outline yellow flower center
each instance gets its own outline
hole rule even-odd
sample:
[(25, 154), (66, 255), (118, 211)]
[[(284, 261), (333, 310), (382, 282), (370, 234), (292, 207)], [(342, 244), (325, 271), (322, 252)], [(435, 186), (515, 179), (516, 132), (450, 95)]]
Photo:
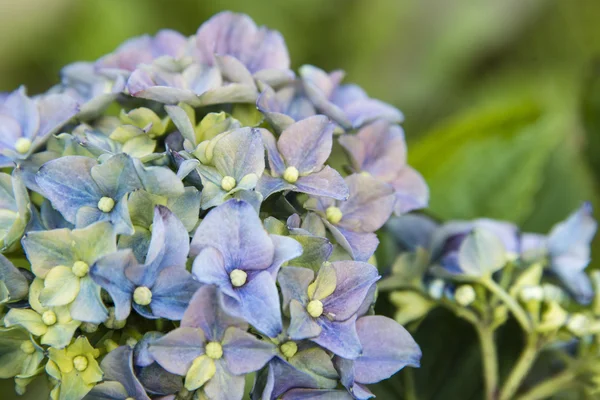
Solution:
[(238, 269), (234, 269), (230, 274), (230, 278), (231, 282), (234, 287), (240, 287), (242, 286), (246, 283), (247, 279), (247, 274), (245, 271)]
[(141, 287), (138, 287), (134, 290), (133, 299), (136, 304), (140, 305), (145, 306), (150, 304), (152, 299), (152, 294), (151, 290), (147, 287), (143, 286), (139, 286)]
[(27, 341), (23, 341), (20, 346), (20, 348), (23, 352), (27, 354), (31, 354), (35, 352), (35, 348), (32, 342), (28, 340)]
[(74, 275), (81, 278), (87, 275), (89, 270), (89, 265), (86, 263), (82, 261), (77, 261), (73, 264), (72, 269), (72, 271)]
[(306, 308), (306, 309), (308, 313), (311, 317), (316, 318), (320, 317), (323, 313), (323, 305), (321, 301), (317, 300), (311, 300), (308, 304)]
[(287, 182), (294, 184), (297, 181), (299, 176), (299, 172), (297, 168), (292, 166), (289, 167), (288, 166), (284, 172), (283, 177)]
[(107, 213), (111, 212), (115, 205), (115, 201), (112, 198), (108, 197), (102, 197), (98, 202), (97, 206), (101, 211)]
[(329, 222), (333, 224), (336, 224), (340, 222), (343, 216), (343, 215), (342, 211), (337, 207), (335, 206), (331, 206), (326, 209), (326, 217)]
[(236, 179), (230, 176), (226, 176), (222, 178), (221, 185), (222, 189), (228, 192), (232, 190), (236, 185)]
[(32, 142), (30, 139), (21, 137), (17, 140), (15, 144), (15, 149), (18, 153), (23, 154), (27, 153), (31, 148), (32, 144)]
[(49, 326), (53, 325), (57, 322), (57, 318), (56, 315), (53, 311), (50, 310), (46, 311), (42, 314), (42, 321), (45, 325)]
[(208, 342), (205, 348), (205, 352), (208, 357), (214, 359), (219, 359), (222, 357), (223, 353), (222, 347), (220, 343), (216, 342)]
[(82, 372), (86, 370), (88, 366), (88, 361), (86, 357), (81, 355), (74, 357), (73, 361), (73, 365), (76, 370), (80, 372)]
[(294, 356), (297, 352), (298, 351), (298, 347), (296, 343), (292, 341), (290, 341), (283, 343), (280, 347), (280, 349), (284, 356), (289, 359), (290, 358)]

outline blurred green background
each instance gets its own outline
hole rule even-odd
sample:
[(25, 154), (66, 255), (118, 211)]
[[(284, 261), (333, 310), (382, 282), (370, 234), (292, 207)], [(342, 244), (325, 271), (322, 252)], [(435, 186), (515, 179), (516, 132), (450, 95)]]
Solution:
[[(24, 83), (32, 93), (42, 92), (57, 82), (61, 66), (77, 60), (93, 60), (111, 51), (129, 37), (169, 27), (190, 35), (214, 13), (227, 9), (247, 13), (258, 22), (283, 32), (295, 67), (308, 63), (327, 69), (346, 69), (347, 79), (364, 87), (370, 95), (392, 103), (405, 113), (410, 162), (426, 177), (431, 189), (431, 214), (444, 219), (484, 216), (512, 220), (527, 230), (544, 232), (588, 199), (600, 210), (600, 25), (600, 0), (249, 0), (214, 1), (184, 0), (0, 0), (0, 91), (9, 91)], [(443, 398), (432, 385), (429, 398)], [(595, 254), (600, 254), (600, 240), (596, 240)], [(464, 366), (478, 372), (478, 364)], [(474, 341), (469, 334), (460, 340)]]

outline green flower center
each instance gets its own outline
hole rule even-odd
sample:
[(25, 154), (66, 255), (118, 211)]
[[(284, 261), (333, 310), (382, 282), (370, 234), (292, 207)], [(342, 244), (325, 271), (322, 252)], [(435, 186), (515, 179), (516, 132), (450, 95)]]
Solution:
[(28, 340), (27, 341), (23, 341), (20, 346), (20, 348), (23, 352), (27, 354), (31, 354), (35, 352), (35, 348), (32, 342)]
[(296, 343), (292, 341), (290, 341), (283, 343), (280, 347), (280, 349), (284, 356), (289, 359), (290, 358), (294, 356), (297, 352), (298, 351), (298, 347)]
[(343, 215), (342, 211), (337, 207), (335, 206), (331, 206), (326, 209), (326, 217), (329, 222), (333, 224), (336, 224), (340, 222), (343, 216)]
[(82, 372), (86, 370), (88, 366), (88, 361), (86, 357), (81, 355), (74, 357), (73, 361), (73, 365), (76, 370), (80, 372)]
[(115, 205), (115, 201), (112, 198), (108, 197), (102, 197), (98, 202), (97, 206), (101, 211), (107, 213), (111, 212)]
[(56, 315), (53, 311), (50, 310), (46, 311), (42, 314), (42, 321), (45, 325), (49, 326), (53, 325), (57, 322), (57, 318)]
[(89, 270), (89, 265), (86, 263), (82, 261), (77, 261), (73, 264), (72, 269), (72, 271), (74, 275), (81, 278), (87, 275)]
[(222, 357), (223, 353), (222, 347), (220, 343), (216, 342), (208, 342), (205, 348), (205, 352), (208, 357), (212, 359), (219, 359)]
[(142, 286), (136, 288), (133, 295), (133, 299), (136, 304), (140, 305), (145, 306), (150, 304), (152, 299), (152, 293), (151, 291), (148, 287)]
[(27, 153), (31, 148), (32, 144), (31, 140), (27, 138), (20, 138), (16, 141), (15, 145), (15, 149), (18, 153), (23, 154)]
[(475, 301), (476, 297), (476, 293), (474, 289), (471, 285), (461, 285), (456, 289), (454, 297), (455, 297), (457, 303), (462, 306), (465, 307), (471, 304)]
[(226, 191), (227, 192), (231, 191), (236, 185), (236, 179), (230, 176), (226, 176), (222, 178), (221, 185), (222, 189)]
[(299, 172), (297, 168), (292, 166), (289, 167), (288, 166), (284, 172), (283, 177), (287, 182), (294, 184), (297, 181), (299, 176)]
[(323, 305), (321, 301), (317, 300), (311, 300), (307, 305), (306, 309), (308, 313), (311, 317), (316, 318), (320, 317), (323, 313)]
[(234, 287), (240, 287), (242, 286), (246, 283), (247, 279), (247, 274), (245, 271), (238, 269), (234, 269), (230, 274), (230, 278), (231, 282)]

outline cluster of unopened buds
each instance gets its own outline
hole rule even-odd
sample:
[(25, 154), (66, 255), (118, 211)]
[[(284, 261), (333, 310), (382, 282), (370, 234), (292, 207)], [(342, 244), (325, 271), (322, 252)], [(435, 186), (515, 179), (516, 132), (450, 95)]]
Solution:
[(279, 33), (258, 26), (247, 16), (226, 12), (209, 19), (191, 38), (170, 30), (132, 39), (96, 62), (79, 62), (62, 69), (62, 82), (45, 93), (30, 98), (23, 87), (0, 97), (0, 222), (0, 378), (14, 378), (20, 395), (37, 376), (46, 375), (52, 399), (241, 399), (246, 392), (254, 399), (365, 399), (373, 396), (366, 385), (387, 379), (405, 366), (419, 367), (421, 351), (409, 333), (396, 321), (373, 313), (379, 275), (374, 254), (379, 242), (375, 233), (391, 218), (428, 205), (428, 188), (419, 174), (407, 165), (401, 114), (396, 108), (367, 96), (357, 85), (342, 84), (343, 72), (327, 73), (313, 66), (301, 66), (299, 75), (292, 73), (286, 45)]
[[(595, 270), (589, 275), (584, 271), (590, 261), (590, 245), (597, 228), (590, 205), (585, 203), (564, 221), (554, 226), (548, 235), (523, 233), (512, 223), (487, 219), (468, 221), (452, 221), (440, 224), (425, 216), (412, 214), (392, 218), (387, 225), (400, 251), (389, 276), (380, 283), (380, 290), (391, 291), (390, 300), (397, 308), (396, 321), (415, 326), (435, 308), (444, 307), (472, 324), (480, 339), (487, 398), (505, 400), (516, 398), (525, 400), (544, 399), (565, 389), (579, 386), (591, 396), (600, 393), (600, 370), (597, 365), (600, 358), (600, 274)], [(525, 338), (523, 350), (504, 382), (499, 382), (496, 331), (505, 324), (510, 314), (520, 326)], [(547, 352), (555, 364), (554, 374), (533, 386), (521, 387), (542, 352)]]

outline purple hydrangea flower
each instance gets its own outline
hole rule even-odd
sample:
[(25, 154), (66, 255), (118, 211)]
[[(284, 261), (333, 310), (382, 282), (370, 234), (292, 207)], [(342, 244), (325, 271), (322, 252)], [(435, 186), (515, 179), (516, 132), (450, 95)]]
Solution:
[(345, 73), (341, 71), (335, 71), (329, 74), (314, 66), (306, 65), (300, 68), (300, 73), (306, 93), (317, 109), (338, 123), (345, 129), (356, 129), (374, 120), (381, 119), (394, 123), (401, 123), (404, 118), (402, 113), (394, 107), (378, 100), (370, 98), (361, 88), (356, 85), (350, 84), (340, 85)]
[(321, 216), (322, 220), (339, 244), (357, 261), (366, 261), (372, 256), (379, 242), (374, 232), (383, 226), (392, 213), (396, 199), (393, 188), (389, 185), (382, 182), (372, 177), (361, 174), (354, 174), (344, 178), (349, 190), (349, 196), (347, 201), (337, 201), (331, 198), (321, 197), (312, 197), (303, 205), (307, 209), (312, 210)]
[(590, 246), (597, 229), (597, 224), (592, 215), (592, 208), (590, 203), (585, 203), (564, 221), (554, 226), (547, 237), (535, 234), (524, 234), (522, 240), (522, 253), (525, 258), (543, 258), (547, 257), (550, 271), (557, 276), (578, 302), (582, 304), (589, 304), (595, 294), (589, 277), (584, 271), (590, 261)]
[(162, 167), (144, 167), (140, 161), (122, 153), (113, 156), (100, 164), (94, 159), (81, 156), (67, 156), (44, 163), (37, 174), (36, 181), (43, 193), (66, 220), (80, 228), (99, 221), (110, 221), (117, 233), (128, 234), (134, 233), (127, 206), (127, 197), (130, 192), (139, 189), (143, 189), (152, 194), (176, 197), (184, 193), (183, 184), (170, 169)]
[(265, 117), (278, 134), (280, 133), (295, 122), (316, 115), (317, 111), (304, 92), (301, 81), (297, 80), (283, 87), (277, 91), (267, 85), (263, 85), (262, 91), (257, 100), (257, 107), (265, 116)]
[(149, 35), (145, 35), (133, 38), (126, 41), (117, 48), (114, 52), (104, 56), (95, 62), (95, 68), (100, 71), (126, 75), (132, 72), (141, 64), (149, 64), (156, 59), (165, 56), (180, 58), (186, 55), (188, 43), (188, 39), (178, 32), (171, 30), (161, 30), (153, 37)]
[(316, 279), (313, 270), (296, 267), (286, 267), (280, 271), (278, 281), (282, 291), (284, 309), (288, 309), (291, 317), (291, 322), (287, 332), (292, 340), (309, 339), (343, 358), (356, 359), (361, 354), (361, 347), (355, 328), (357, 313), (361, 307), (371, 287), (380, 277), (376, 268), (367, 263), (351, 261), (338, 261), (331, 263), (324, 263), (318, 273)]
[(219, 61), (219, 57), (229, 64), (237, 64), (232, 66), (242, 74), (241, 66), (245, 69), (256, 79), (264, 82), (272, 86), (276, 86), (293, 78), (293, 73), (289, 70), (290, 62), (288, 51), (283, 38), (279, 32), (270, 30), (265, 27), (257, 27), (253, 20), (246, 15), (229, 12), (223, 12), (214, 16), (198, 29), (192, 54), (197, 62), (207, 65), (217, 65), (223, 63)]
[(244, 319), (261, 332), (270, 337), (275, 337), (282, 331), (282, 324), (279, 297), (275, 281), (279, 269), (283, 263), (299, 256), (302, 252), (302, 246), (292, 238), (268, 234), (253, 207), (247, 202), (232, 199), (210, 211), (195, 232), (191, 245), (192, 256), (197, 255), (193, 265), (193, 274), (201, 283), (218, 285), (219, 295), (227, 312)]
[(303, 120), (292, 125), (282, 132), (278, 140), (269, 131), (263, 130), (263, 140), (267, 149), (270, 168), (270, 174), (263, 174), (256, 189), (266, 198), (274, 193), (287, 190), (318, 196), (330, 197), (339, 200), (346, 200), (348, 196), (348, 189), (343, 179), (339, 173), (330, 167), (324, 164), (330, 155), (332, 146), (334, 125), (324, 116), (315, 116)]
[(185, 377), (185, 388), (191, 391), (201, 388), (208, 398), (212, 400), (242, 398), (245, 380), (243, 375), (261, 369), (275, 355), (275, 346), (268, 342), (262, 341), (245, 331), (248, 327), (244, 321), (230, 316), (221, 308), (217, 289), (210, 284), (198, 290), (191, 300), (182, 320), (181, 327), (174, 330), (150, 344), (149, 349), (151, 356), (167, 371)]
[(115, 319), (125, 320), (133, 307), (138, 313), (147, 318), (165, 318), (173, 320), (181, 319), (191, 297), (200, 285), (185, 268), (189, 249), (189, 235), (182, 223), (165, 206), (156, 206), (154, 215), (152, 235), (144, 265), (138, 264), (132, 249), (121, 250), (103, 257), (92, 266), (89, 273), (93, 280), (110, 294), (115, 304)]
[(242, 196), (242, 198), (253, 197), (251, 192), (256, 187), (257, 183), (265, 168), (264, 148), (262, 138), (266, 130), (246, 127), (226, 132), (214, 138), (206, 148), (206, 152), (200, 157), (208, 160), (207, 164), (199, 163), (196, 168), (201, 177), (204, 188), (202, 193), (201, 206), (205, 209), (221, 204), (232, 197)]
[[(462, 274), (476, 276), (489, 272), (493, 272), (503, 267), (507, 261), (516, 258), (520, 250), (519, 233), (518, 228), (512, 223), (487, 219), (479, 219), (472, 221), (451, 221), (441, 226), (433, 233), (430, 250), (433, 258), (438, 260), (442, 267), (448, 272), (455, 274)], [(478, 247), (485, 249), (485, 251), (479, 251)]]
[(104, 373), (103, 382), (96, 385), (85, 397), (86, 400), (100, 400), (104, 399), (125, 400), (133, 398), (137, 400), (151, 400), (144, 388), (136, 376), (133, 369), (133, 350), (128, 346), (121, 346), (107, 354), (101, 362), (100, 367)]
[(279, 352), (258, 375), (252, 393), (252, 400), (265, 399), (270, 400), (279, 399), (281, 395), (294, 388), (310, 388), (315, 389), (324, 388), (331, 389), (336, 387), (338, 382), (338, 375), (335, 369), (330, 355), (324, 350), (307, 341), (302, 341), (298, 343), (291, 341), (284, 341), (279, 346)]
[(340, 137), (339, 141), (349, 154), (352, 162), (352, 166), (355, 172), (365, 172), (389, 184), (394, 188), (396, 195), (396, 203), (394, 209), (395, 215), (400, 215), (416, 209), (424, 208), (428, 205), (429, 190), (422, 176), (415, 170), (406, 164), (407, 160), (407, 150), (403, 131), (400, 126), (391, 124), (387, 121), (381, 120), (362, 127), (356, 134), (346, 134)]
[(365, 385), (375, 383), (387, 379), (406, 366), (419, 367), (422, 354), (420, 348), (408, 331), (392, 319), (381, 316), (367, 316), (359, 318), (356, 322), (356, 329), (362, 348), (362, 354), (354, 360), (350, 360), (339, 357), (335, 357), (334, 361), (340, 375), (342, 383), (357, 400), (364, 400), (375, 397)]
[(355, 398), (346, 391), (331, 389), (291, 389), (280, 397), (281, 400), (352, 400)]
[(79, 111), (77, 102), (68, 95), (60, 94), (49, 94), (33, 99), (27, 96), (25, 87), (21, 87), (8, 95), (0, 105), (0, 167), (6, 167), (26, 159), (36, 150), (40, 148), (53, 133), (55, 133)]
[(116, 100), (125, 87), (125, 81), (122, 76), (118, 76), (114, 79), (96, 71), (93, 63), (89, 62), (77, 62), (64, 67), (61, 71), (61, 83), (50, 90), (53, 92), (62, 93), (72, 97), (81, 106), (76, 118), (84, 120), (89, 120), (100, 116), (111, 103)]

